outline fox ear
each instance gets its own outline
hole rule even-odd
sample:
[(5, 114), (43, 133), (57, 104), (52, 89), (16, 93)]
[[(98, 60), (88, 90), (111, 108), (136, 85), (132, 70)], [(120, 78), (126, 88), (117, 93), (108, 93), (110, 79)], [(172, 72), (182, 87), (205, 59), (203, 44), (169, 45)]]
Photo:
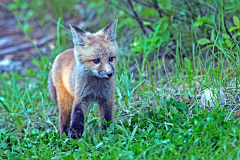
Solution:
[(113, 42), (114, 41), (116, 40), (116, 30), (118, 19), (115, 19), (114, 21), (109, 24), (103, 29), (103, 33), (106, 35), (108, 40)]
[(86, 39), (86, 32), (78, 28), (77, 26), (69, 24), (69, 26), (70, 26), (73, 38), (73, 41), (74, 45), (83, 46), (85, 46), (86, 42), (85, 37)]

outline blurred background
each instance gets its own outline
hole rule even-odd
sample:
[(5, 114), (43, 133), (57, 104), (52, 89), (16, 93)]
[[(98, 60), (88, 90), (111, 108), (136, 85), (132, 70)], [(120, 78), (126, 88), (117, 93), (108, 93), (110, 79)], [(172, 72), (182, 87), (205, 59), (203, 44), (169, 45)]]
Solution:
[[(168, 58), (173, 59), (177, 52), (183, 56), (192, 56), (193, 49), (196, 51), (207, 46), (207, 48), (212, 47), (213, 43), (219, 43), (220, 46), (234, 48), (238, 44), (235, 40), (239, 40), (239, 17), (240, 11), (239, 7), (240, 3), (238, 0), (209, 0), (205, 1), (195, 0), (191, 1), (187, 0), (121, 0), (114, 1), (108, 0), (91, 0), (87, 1), (75, 0), (50, 0), (40, 0), (36, 1), (26, 0), (1, 0), (0, 5), (0, 59), (1, 73), (5, 73), (12, 69), (22, 72), (25, 68), (31, 68), (35, 66), (32, 63), (34, 58), (38, 59), (43, 55), (52, 59), (59, 53), (65, 49), (73, 46), (71, 40), (71, 34), (69, 31), (69, 24), (74, 24), (87, 31), (94, 32), (103, 27), (114, 19), (119, 19), (118, 26), (118, 39), (123, 56), (131, 57), (130, 65), (131, 70), (136, 70), (133, 64), (135, 59), (140, 63), (146, 63), (142, 60), (148, 58), (149, 63), (154, 60), (154, 55), (160, 58), (164, 56)], [(210, 50), (205, 49), (200, 52), (206, 53)], [(172, 69), (169, 64), (167, 66), (171, 71)]]

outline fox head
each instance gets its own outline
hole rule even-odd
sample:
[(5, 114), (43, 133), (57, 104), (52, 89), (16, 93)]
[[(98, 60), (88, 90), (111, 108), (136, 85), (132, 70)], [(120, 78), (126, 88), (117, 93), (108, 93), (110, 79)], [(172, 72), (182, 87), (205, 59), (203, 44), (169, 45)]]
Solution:
[(118, 48), (116, 40), (116, 33), (117, 21), (119, 20), (114, 20), (114, 21), (107, 25), (106, 27), (95, 33), (91, 33), (84, 31), (73, 25), (70, 25), (71, 30), (72, 32), (74, 47), (74, 54), (78, 67), (79, 67), (84, 70), (85, 74), (87, 71), (89, 75), (95, 76), (99, 78), (107, 78), (107, 79), (111, 78), (114, 74), (116, 63)]

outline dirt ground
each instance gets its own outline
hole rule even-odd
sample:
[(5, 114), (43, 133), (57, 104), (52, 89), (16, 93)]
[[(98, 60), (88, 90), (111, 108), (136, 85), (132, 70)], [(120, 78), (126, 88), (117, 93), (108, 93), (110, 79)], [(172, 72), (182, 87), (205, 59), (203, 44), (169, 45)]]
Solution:
[[(0, 73), (8, 73), (12, 70), (17, 72), (22, 73), (25, 69), (34, 68), (34, 66), (31, 62), (33, 58), (40, 58), (39, 54), (34, 47), (34, 46), (29, 40), (22, 30), (12, 12), (7, 10), (4, 6), (0, 5)], [(40, 26), (39, 22), (37, 18), (33, 18), (28, 21), (29, 26), (34, 30), (28, 34), (30, 38), (39, 49), (42, 55), (46, 55), (54, 50), (55, 41), (56, 35), (57, 25), (54, 21), (50, 21), (43, 26), (44, 27)], [(77, 17), (71, 17), (71, 15), (67, 15), (65, 23), (67, 27), (70, 23), (74, 24), (78, 24), (82, 21)], [(11, 2), (7, 0), (2, 0), (1, 3), (7, 5)], [(23, 25), (23, 17), (17, 16), (17, 17)]]

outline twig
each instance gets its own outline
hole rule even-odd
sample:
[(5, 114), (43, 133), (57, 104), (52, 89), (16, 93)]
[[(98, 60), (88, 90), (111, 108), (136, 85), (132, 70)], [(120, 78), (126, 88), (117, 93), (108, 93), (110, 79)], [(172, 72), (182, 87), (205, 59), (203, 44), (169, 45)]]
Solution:
[(139, 24), (141, 28), (145, 35), (146, 33), (146, 32), (143, 26), (143, 24), (141, 20), (138, 16), (138, 15), (135, 10), (134, 11), (133, 5), (131, 1), (132, 0), (128, 0), (128, 2), (134, 15), (135, 15), (135, 18)]
[(216, 12), (218, 12), (218, 9), (210, 4), (204, 1), (200, 1), (194, 0), (195, 2), (202, 3), (206, 5), (210, 8)]
[(162, 12), (163, 12), (161, 8), (158, 6), (158, 4), (156, 0), (153, 0), (153, 6), (158, 12), (161, 19), (163, 17)]
[(123, 8), (122, 8), (118, 6), (113, 3), (112, 2), (111, 0), (107, 0), (107, 2), (111, 5), (112, 5), (118, 9), (123, 11), (125, 13), (133, 18), (135, 18), (133, 15)]
[[(130, 13), (126, 10), (125, 9), (120, 7), (108, 0), (106, 1), (111, 5), (112, 5), (116, 8), (122, 11), (134, 19), (137, 19), (136, 16)], [(153, 26), (148, 25), (146, 27), (152, 31), (153, 31), (155, 30), (151, 27)], [(140, 21), (147, 21), (153, 23), (155, 22), (153, 21), (144, 19), (140, 19)], [(124, 1), (123, 3), (126, 5), (126, 4)]]
[[(136, 19), (136, 17), (132, 14), (128, 12), (128, 11), (123, 8), (120, 7), (108, 0), (106, 1), (111, 5), (112, 5), (116, 8), (122, 11), (134, 19)], [(147, 20), (142, 18), (143, 21), (147, 21), (152, 23), (155, 21), (151, 20)], [(153, 31), (153, 30), (152, 29), (152, 31)]]
[(141, 1), (136, 0), (132, 0), (135, 2), (141, 4), (146, 7), (152, 8), (152, 6)]

